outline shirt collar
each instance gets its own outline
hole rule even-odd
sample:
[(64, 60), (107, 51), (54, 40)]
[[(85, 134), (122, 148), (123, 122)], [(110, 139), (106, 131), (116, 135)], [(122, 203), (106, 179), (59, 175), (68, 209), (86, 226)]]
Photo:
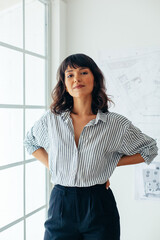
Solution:
[(95, 124), (98, 123), (99, 120), (102, 120), (100, 121), (106, 122), (107, 120), (107, 116), (108, 112), (104, 113), (100, 110), (98, 108), (98, 112), (95, 120)]
[(68, 110), (63, 112), (59, 115), (63, 118), (64, 121), (68, 121), (70, 117), (70, 110)]
[[(104, 113), (100, 110), (98, 109), (97, 115), (95, 120), (94, 118), (93, 121), (94, 119), (93, 124), (97, 124), (98, 122), (98, 121), (102, 120), (100, 121), (106, 122), (107, 120), (107, 116), (108, 112)], [(68, 110), (66, 111), (61, 113), (61, 117), (62, 117), (64, 121), (68, 122), (68, 121), (70, 118), (70, 110)]]

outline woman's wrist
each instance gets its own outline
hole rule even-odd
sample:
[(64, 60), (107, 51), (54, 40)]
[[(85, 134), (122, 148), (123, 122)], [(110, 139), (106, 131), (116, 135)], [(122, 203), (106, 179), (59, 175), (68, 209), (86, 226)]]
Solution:
[(141, 154), (138, 153), (130, 156), (126, 156), (126, 155), (121, 158), (118, 163), (117, 166), (120, 166), (129, 165), (143, 163), (144, 161), (143, 156), (142, 158)]
[(46, 167), (47, 168), (49, 169), (48, 158), (48, 154), (44, 148), (40, 148), (38, 149), (33, 153), (32, 154), (36, 159), (43, 163)]

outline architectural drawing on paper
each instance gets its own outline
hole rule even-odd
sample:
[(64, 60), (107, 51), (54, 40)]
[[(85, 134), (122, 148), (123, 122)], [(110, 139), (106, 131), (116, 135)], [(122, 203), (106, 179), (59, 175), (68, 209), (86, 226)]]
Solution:
[(158, 163), (155, 163), (155, 169), (143, 169), (143, 177), (144, 187), (144, 191), (145, 197), (160, 197), (160, 163), (156, 162)]

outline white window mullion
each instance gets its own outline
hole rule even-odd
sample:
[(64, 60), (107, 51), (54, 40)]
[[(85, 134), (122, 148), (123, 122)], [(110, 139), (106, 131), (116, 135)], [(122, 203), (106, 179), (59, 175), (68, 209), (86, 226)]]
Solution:
[[(15, 17), (14, 22), (18, 19), (12, 10), (18, 6), (20, 12), (18, 22), (23, 22), (23, 31), (20, 30), (21, 37), (16, 37), (12, 39), (11, 33), (6, 34), (2, 40), (0, 36), (0, 45), (3, 53), (7, 52), (6, 59), (9, 59), (9, 65), (12, 59), (13, 64), (17, 64), (17, 55), (22, 57), (22, 62), (20, 58), (21, 64), (15, 65), (17, 68), (16, 73), (23, 69), (23, 72), (18, 77), (22, 75), (22, 81), (19, 81), (19, 89), (22, 88), (21, 92), (17, 90), (17, 96), (21, 96), (21, 101), (19, 101), (20, 97), (13, 99), (8, 94), (0, 104), (0, 109), (2, 113), (5, 111), (5, 116), (10, 116), (15, 122), (15, 129), (22, 130), (23, 125), (23, 131), (21, 131), (24, 140), (26, 134), (26, 130), (29, 130), (29, 123), (40, 116), (42, 112), (49, 108), (50, 100), (50, 95), (49, 93), (51, 90), (49, 82), (51, 69), (50, 66), (50, 23), (50, 1), (36, 0), (19, 0), (19, 5), (14, 6), (13, 0), (9, 0), (7, 3), (5, 12), (7, 15), (7, 9), (11, 12), (10, 16)], [(10, 220), (6, 220), (0, 229), (0, 236), (13, 236), (11, 233), (16, 233), (18, 228), (24, 228), (23, 235), (20, 239), (23, 240), (28, 240), (32, 238), (32, 223), (36, 223), (35, 219), (39, 220), (40, 217), (43, 220), (44, 213), (47, 213), (50, 189), (49, 176), (48, 170), (43, 167), (36, 159), (28, 156), (25, 147), (21, 159), (21, 152), (17, 150), (19, 158), (15, 157), (14, 154), (1, 164), (0, 161), (0, 174), (2, 173), (4, 180), (11, 173), (15, 179), (13, 189), (18, 189), (19, 181), (21, 179), (21, 189), (22, 194), (18, 194), (22, 199), (21, 204), (23, 208), (21, 206), (21, 212), (16, 217), (13, 213), (12, 219), (8, 214)], [(34, 94), (36, 94), (40, 91), (44, 93), (35, 98), (32, 90), (30, 94), (30, 74), (37, 74), (36, 69), (40, 69), (41, 75), (38, 75), (37, 80), (33, 84), (33, 90), (34, 88), (35, 84), (40, 85), (41, 89)], [(29, 194), (35, 190), (38, 191), (38, 181), (40, 182), (41, 186), (44, 185), (43, 190), (39, 190), (38, 194), (42, 194), (42, 199), (38, 197), (36, 205), (32, 204), (32, 196)], [(5, 76), (9, 76), (6, 80), (9, 84), (12, 79), (17, 82), (14, 70), (12, 76), (4, 74), (4, 82), (5, 80)], [(34, 10), (37, 14), (32, 28), (32, 24), (30, 25), (32, 29), (29, 28), (30, 20), (30, 9), (31, 11), (31, 18), (33, 18)], [(34, 171), (39, 171), (39, 176), (42, 172), (42, 179), (44, 179), (45, 183), (39, 179), (34, 178)], [(40, 31), (36, 33), (35, 38), (31, 34), (31, 41), (28, 34), (34, 33), (34, 28), (37, 31), (36, 25)], [(42, 27), (44, 24), (44, 38), (38, 37), (43, 31)], [(16, 124), (17, 118), (21, 123), (21, 129)], [(35, 44), (35, 39), (36, 39), (41, 40), (40, 44)], [(30, 178), (33, 180), (34, 185), (32, 189)], [(26, 8), (29, 6), (27, 10), (29, 14), (26, 19)], [(10, 92), (13, 89), (12, 93), (16, 92), (16, 88), (14, 89), (10, 88)], [(45, 21), (41, 20), (41, 16), (45, 16)], [(15, 61), (13, 61), (14, 57), (10, 57), (11, 53), (15, 57)], [(45, 50), (43, 50), (43, 44), (45, 41)], [(44, 73), (45, 82), (43, 82), (43, 71)], [(38, 15), (39, 19), (36, 23), (36, 18)], [(3, 30), (9, 30), (4, 26)], [(12, 30), (18, 30), (14, 26)], [(18, 32), (14, 32), (14, 36), (18, 34)], [(7, 184), (10, 186), (11, 179)], [(17, 142), (21, 142), (19, 137)], [(42, 226), (40, 221), (38, 226)], [(45, 14), (43, 14), (43, 5), (44, 9)], [(10, 24), (7, 18), (7, 24)], [(17, 170), (19, 175), (16, 176)], [(16, 193), (21, 192), (16, 190)], [(13, 206), (14, 209), (14, 202), (12, 202)], [(1, 15), (1, 8), (0, 10), (0, 17)], [(1, 37), (1, 28), (0, 30), (0, 35)], [(23, 123), (21, 120), (23, 116)], [(27, 25), (27, 32), (26, 33), (26, 27)], [(26, 24), (25, 21), (29, 21)], [(30, 65), (30, 59), (32, 63)], [(28, 75), (28, 69), (30, 72)], [(32, 99), (30, 101), (30, 95)], [(40, 105), (38, 102), (40, 99)], [(19, 240), (20, 235), (18, 235)]]

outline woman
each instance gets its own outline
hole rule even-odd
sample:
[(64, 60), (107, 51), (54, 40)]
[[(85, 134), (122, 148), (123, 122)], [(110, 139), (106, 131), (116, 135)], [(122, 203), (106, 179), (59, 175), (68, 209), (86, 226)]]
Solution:
[(143, 133), (136, 127), (125, 117), (117, 113), (109, 112), (107, 104), (111, 101), (105, 92), (104, 79), (102, 72), (93, 60), (89, 57), (83, 54), (75, 54), (66, 58), (61, 64), (57, 74), (58, 82), (52, 93), (53, 101), (48, 111), (38, 120), (27, 134), (24, 143), (29, 153), (46, 165), (50, 171), (52, 183), (55, 185), (51, 193), (48, 214), (48, 218), (45, 224), (45, 233), (44, 240), (76, 240), (80, 239), (89, 240), (120, 240), (120, 219), (115, 199), (107, 181), (110, 177), (117, 166), (133, 164), (144, 162), (148, 164), (157, 156), (158, 149), (155, 140)]

